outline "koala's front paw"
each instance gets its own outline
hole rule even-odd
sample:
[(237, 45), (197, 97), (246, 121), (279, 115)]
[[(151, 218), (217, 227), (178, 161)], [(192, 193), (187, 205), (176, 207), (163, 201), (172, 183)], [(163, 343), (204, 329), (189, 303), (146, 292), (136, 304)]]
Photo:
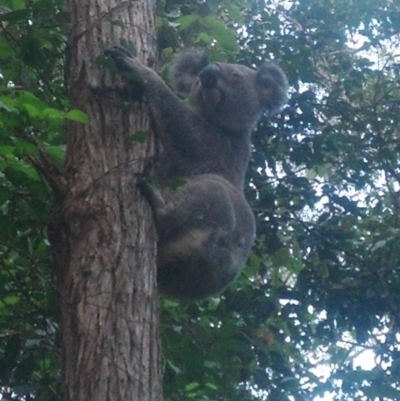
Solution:
[(135, 57), (135, 54), (125, 47), (120, 45), (116, 45), (111, 48), (105, 51), (106, 56), (116, 57), (120, 57), (124, 56), (125, 57), (131, 58)]
[(126, 48), (119, 46), (115, 46), (110, 49), (105, 51), (105, 55), (113, 60), (116, 65), (121, 72), (134, 72), (137, 74), (139, 73), (141, 66), (140, 62), (132, 56), (132, 55)]

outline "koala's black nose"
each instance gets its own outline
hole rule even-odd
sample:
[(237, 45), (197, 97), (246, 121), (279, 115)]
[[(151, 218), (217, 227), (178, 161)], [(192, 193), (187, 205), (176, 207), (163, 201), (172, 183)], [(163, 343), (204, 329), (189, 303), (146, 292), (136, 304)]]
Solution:
[(221, 67), (217, 64), (213, 63), (208, 65), (199, 73), (199, 77), (201, 82), (203, 86), (208, 87), (213, 87), (216, 85), (221, 73)]

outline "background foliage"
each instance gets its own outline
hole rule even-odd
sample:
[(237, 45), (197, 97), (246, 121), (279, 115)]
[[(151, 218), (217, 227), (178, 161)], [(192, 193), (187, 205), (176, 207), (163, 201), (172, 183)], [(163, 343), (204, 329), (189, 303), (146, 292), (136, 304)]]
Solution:
[[(300, 0), (296, 1), (252, 0), (165, 0), (157, 3), (160, 60), (164, 70), (174, 52), (184, 47), (207, 47), (213, 59), (256, 65), (268, 58), (276, 59), (287, 73), (291, 86), (290, 103), (277, 117), (262, 120), (253, 136), (254, 152), (248, 175), (248, 196), (258, 220), (257, 241), (248, 264), (240, 279), (220, 297), (196, 304), (183, 304), (161, 298), (162, 318), (163, 364), (166, 401), (181, 401), (191, 399), (228, 401), (273, 400), (400, 400), (400, 214), (400, 155), (400, 3), (390, 0)], [(66, 118), (85, 121), (79, 112), (69, 110), (64, 78), (65, 46), (69, 20), (61, 0), (0, 0), (0, 393), (5, 400), (62, 400), (59, 380), (60, 358), (57, 342), (57, 301), (49, 246), (46, 237), (46, 221), (51, 209), (51, 193), (29, 162), (39, 143), (61, 164), (66, 140), (62, 127)]]

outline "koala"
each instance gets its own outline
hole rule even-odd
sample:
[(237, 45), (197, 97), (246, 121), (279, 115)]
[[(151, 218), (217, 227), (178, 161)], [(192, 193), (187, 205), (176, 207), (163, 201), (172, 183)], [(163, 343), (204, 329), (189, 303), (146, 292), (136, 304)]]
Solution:
[(147, 184), (144, 191), (152, 207), (158, 235), (157, 278), (160, 291), (170, 297), (187, 300), (203, 299), (220, 293), (239, 275), (248, 258), (255, 237), (255, 219), (244, 195), (244, 180), (251, 152), (251, 132), (263, 112), (276, 113), (286, 102), (288, 83), (285, 75), (277, 65), (268, 62), (256, 70), (238, 64), (210, 63), (205, 53), (193, 50), (180, 53), (173, 61), (169, 70), (169, 80), (176, 93), (188, 97), (188, 103), (184, 102), (174, 93), (157, 73), (119, 47), (115, 47), (106, 52), (129, 80), (140, 77), (149, 107), (154, 129), (161, 142), (162, 151), (155, 167), (156, 186)]

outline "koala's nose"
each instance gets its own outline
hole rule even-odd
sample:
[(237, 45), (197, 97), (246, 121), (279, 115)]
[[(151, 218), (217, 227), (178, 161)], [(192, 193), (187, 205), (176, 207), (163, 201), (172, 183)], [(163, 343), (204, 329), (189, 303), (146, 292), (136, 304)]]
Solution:
[(216, 86), (219, 76), (220, 78), (221, 71), (221, 67), (217, 64), (215, 63), (207, 65), (199, 74), (199, 77), (201, 82), (203, 86), (208, 87), (212, 87)]

